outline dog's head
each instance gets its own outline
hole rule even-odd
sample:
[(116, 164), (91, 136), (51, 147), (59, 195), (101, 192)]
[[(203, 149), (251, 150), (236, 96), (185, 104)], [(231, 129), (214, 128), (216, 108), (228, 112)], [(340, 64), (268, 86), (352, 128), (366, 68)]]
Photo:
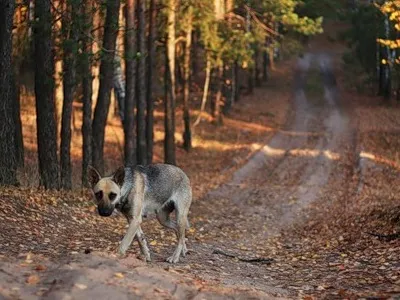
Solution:
[(102, 177), (96, 169), (90, 166), (89, 165), (88, 172), (88, 180), (92, 190), (95, 201), (97, 205), (98, 212), (100, 216), (109, 216), (114, 212), (115, 206), (119, 201), (121, 197), (121, 188), (124, 182), (125, 172), (124, 167), (120, 167), (113, 175), (106, 177)]

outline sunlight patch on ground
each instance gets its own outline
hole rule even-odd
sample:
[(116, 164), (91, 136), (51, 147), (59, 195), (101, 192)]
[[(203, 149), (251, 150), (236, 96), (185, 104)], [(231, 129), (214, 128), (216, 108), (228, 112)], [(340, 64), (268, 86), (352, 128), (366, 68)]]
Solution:
[(359, 158), (363, 158), (371, 160), (377, 163), (384, 164), (396, 169), (400, 170), (400, 164), (395, 161), (388, 159), (384, 157), (379, 156), (369, 152), (361, 151), (359, 156), (361, 157)]
[(270, 146), (267, 145), (262, 148), (262, 152), (269, 156), (273, 157), (287, 155), (295, 156), (312, 157), (316, 157), (323, 156), (331, 160), (338, 160), (341, 158), (340, 154), (333, 152), (329, 150), (324, 150), (324, 151), (313, 149), (292, 149), (288, 151), (284, 149), (270, 147)]

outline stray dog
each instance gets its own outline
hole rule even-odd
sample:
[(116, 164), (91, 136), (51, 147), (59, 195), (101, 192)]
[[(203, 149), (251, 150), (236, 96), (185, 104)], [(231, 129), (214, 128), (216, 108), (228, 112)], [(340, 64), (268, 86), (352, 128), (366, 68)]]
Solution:
[[(192, 191), (189, 178), (181, 169), (172, 165), (164, 164), (152, 164), (154, 165), (130, 167), (120, 167), (112, 176), (102, 177), (93, 167), (89, 167), (88, 172), (88, 180), (91, 186), (96, 203), (99, 215), (106, 217), (111, 215), (115, 208), (123, 214), (127, 219), (129, 226), (127, 232), (120, 245), (118, 251), (120, 255), (124, 255), (135, 237), (137, 240), (142, 253), (147, 261), (151, 261), (150, 252), (141, 227), (142, 217), (150, 213), (155, 213), (160, 224), (166, 227), (174, 230), (178, 240), (178, 244), (172, 256), (166, 259), (171, 263), (176, 263), (180, 260), (180, 255), (185, 256), (187, 252), (187, 248), (185, 242), (185, 230), (189, 227), (188, 214), (192, 199)], [(176, 221), (170, 219), (170, 213), (176, 210)]]

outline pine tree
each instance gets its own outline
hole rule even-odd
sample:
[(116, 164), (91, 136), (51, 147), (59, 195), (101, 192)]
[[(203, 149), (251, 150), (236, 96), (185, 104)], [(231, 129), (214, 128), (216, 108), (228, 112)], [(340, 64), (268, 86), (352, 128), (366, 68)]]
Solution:
[(104, 172), (104, 144), (105, 130), (110, 104), (111, 90), (113, 85), (114, 65), (114, 58), (116, 46), (116, 40), (118, 31), (120, 0), (108, 0), (106, 3), (106, 18), (104, 26), (104, 32), (102, 49), (102, 54), (100, 70), (100, 83), (98, 97), (92, 125), (92, 162), (95, 168), (101, 172)]
[(17, 166), (17, 159), (15, 149), (15, 128), (13, 108), (13, 102), (14, 102), (11, 83), (11, 79), (12, 69), (11, 65), (12, 43), (12, 29), (15, 4), (14, 0), (9, 0), (0, 2), (0, 89), (0, 129), (0, 184), (13, 185), (17, 184), (16, 172)]
[(47, 189), (59, 189), (59, 168), (57, 156), (57, 138), (55, 113), (54, 90), (54, 59), (52, 43), (52, 25), (51, 0), (35, 0), (35, 17), (36, 23), (34, 26), (35, 70), (35, 86), (37, 125), (38, 154), (39, 162), (40, 184)]

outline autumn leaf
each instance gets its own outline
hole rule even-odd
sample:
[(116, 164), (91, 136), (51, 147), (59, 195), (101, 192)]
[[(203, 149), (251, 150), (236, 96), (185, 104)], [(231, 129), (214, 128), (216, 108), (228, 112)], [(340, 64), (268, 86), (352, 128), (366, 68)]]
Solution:
[(48, 268), (46, 266), (42, 265), (40, 265), (40, 264), (36, 266), (35, 269), (37, 271), (44, 271)]
[(26, 283), (30, 284), (28, 285), (33, 285), (38, 283), (40, 280), (39, 276), (34, 274), (27, 277), (29, 278), (26, 279)]

